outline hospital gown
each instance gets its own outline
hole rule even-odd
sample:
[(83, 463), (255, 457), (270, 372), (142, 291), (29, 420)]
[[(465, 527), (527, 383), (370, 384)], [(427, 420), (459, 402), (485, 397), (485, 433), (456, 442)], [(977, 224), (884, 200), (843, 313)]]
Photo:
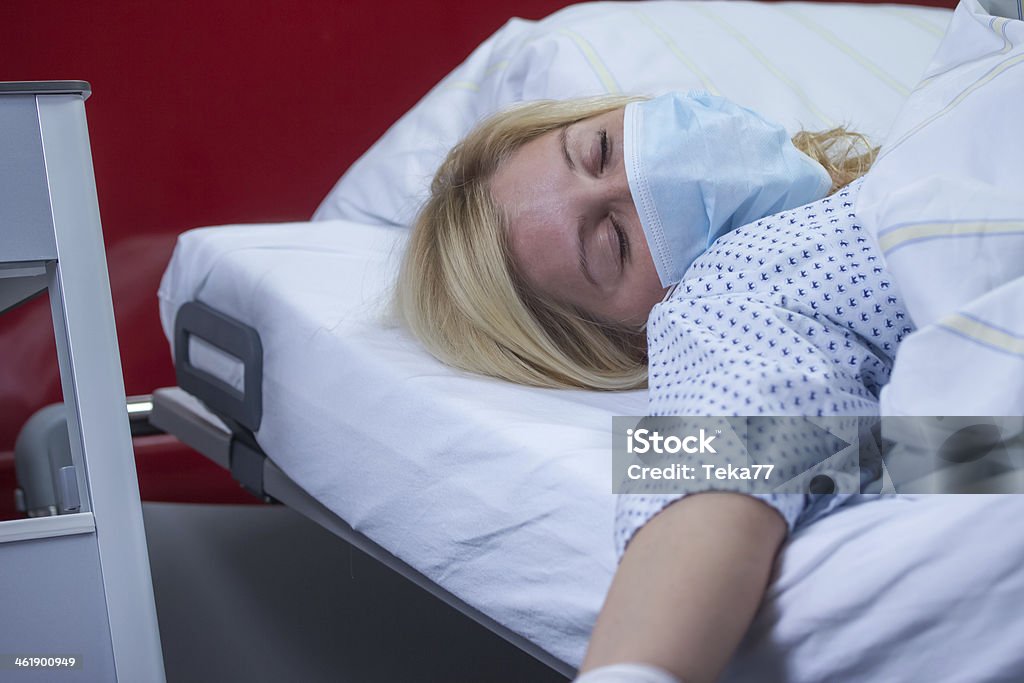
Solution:
[[(748, 224), (721, 237), (694, 262), (670, 295), (653, 309), (648, 321), (649, 415), (722, 416), (832, 416), (877, 415), (879, 391), (889, 378), (898, 344), (914, 327), (872, 238), (859, 226), (853, 209), (860, 179), (828, 198)], [(835, 509), (857, 494), (789, 494), (751, 493), (779, 511), (791, 532)], [(681, 493), (620, 494), (616, 514), (616, 546), (620, 556), (633, 534), (667, 505), (685, 496)]]

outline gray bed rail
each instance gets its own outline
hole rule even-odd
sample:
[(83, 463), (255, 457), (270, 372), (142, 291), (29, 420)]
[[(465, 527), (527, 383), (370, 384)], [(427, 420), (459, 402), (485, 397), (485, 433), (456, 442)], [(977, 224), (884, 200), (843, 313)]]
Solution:
[[(175, 319), (174, 342), (175, 367), (179, 387), (199, 398), (214, 412), (246, 429), (251, 434), (259, 429), (262, 416), (262, 346), (258, 331), (200, 302), (194, 301), (182, 304)], [(241, 362), (244, 368), (243, 389), (239, 389), (191, 363), (191, 337), (197, 337)]]

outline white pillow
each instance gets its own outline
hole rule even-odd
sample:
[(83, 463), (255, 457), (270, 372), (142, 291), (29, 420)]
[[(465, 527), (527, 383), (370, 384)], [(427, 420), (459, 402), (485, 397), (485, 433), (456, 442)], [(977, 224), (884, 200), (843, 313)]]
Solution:
[(880, 143), (906, 97), (921, 75), (944, 32), (952, 12), (943, 9), (831, 3), (787, 3), (654, 1), (587, 3), (571, 6), (537, 22), (513, 19), (482, 44), (405, 115), (347, 171), (318, 208), (313, 220), (345, 219), (382, 224), (409, 225), (422, 202), (432, 176), (447, 150), (485, 116), (517, 101), (625, 92), (654, 95), (670, 90), (705, 89), (752, 108), (795, 132), (801, 127), (815, 131), (844, 123)]

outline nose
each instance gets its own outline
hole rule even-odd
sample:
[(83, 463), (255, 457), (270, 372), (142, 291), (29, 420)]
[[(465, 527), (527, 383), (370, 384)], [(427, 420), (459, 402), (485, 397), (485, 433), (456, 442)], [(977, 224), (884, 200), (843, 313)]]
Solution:
[(614, 180), (613, 181), (614, 186), (619, 194), (628, 197), (630, 196), (630, 190), (624, 164), (618, 164), (613, 171)]
[(612, 201), (617, 205), (621, 207), (620, 210), (634, 216), (638, 213), (630, 189), (624, 163), (621, 163), (612, 169), (609, 179), (609, 192), (612, 196)]

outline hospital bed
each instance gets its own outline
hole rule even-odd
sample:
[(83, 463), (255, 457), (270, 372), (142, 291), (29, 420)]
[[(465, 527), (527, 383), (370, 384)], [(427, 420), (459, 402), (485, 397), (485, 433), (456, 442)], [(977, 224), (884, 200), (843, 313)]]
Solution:
[[(639, 2), (581, 4), (538, 22), (510, 20), (387, 132), (341, 179), (310, 223), (209, 227), (182, 234), (160, 289), (161, 319), (173, 349), (179, 387), (156, 391), (151, 421), (219, 463), (255, 494), (290, 505), (568, 677), (578, 665), (615, 567), (609, 443), (612, 416), (645, 413), (645, 391), (606, 393), (533, 389), (461, 373), (437, 363), (387, 317), (387, 292), (423, 190), (444, 151), (482, 116), (514, 101), (602, 93), (701, 88), (754, 107), (791, 128), (821, 129), (843, 122), (881, 142), (942, 38), (950, 13), (939, 9), (847, 4)], [(1016, 497), (905, 495), (854, 505), (799, 532), (789, 541), (766, 600), (724, 680), (993, 680), (1024, 672), (1023, 636), (1015, 607), (1024, 593), (1024, 536), (1012, 531), (1022, 509)]]

